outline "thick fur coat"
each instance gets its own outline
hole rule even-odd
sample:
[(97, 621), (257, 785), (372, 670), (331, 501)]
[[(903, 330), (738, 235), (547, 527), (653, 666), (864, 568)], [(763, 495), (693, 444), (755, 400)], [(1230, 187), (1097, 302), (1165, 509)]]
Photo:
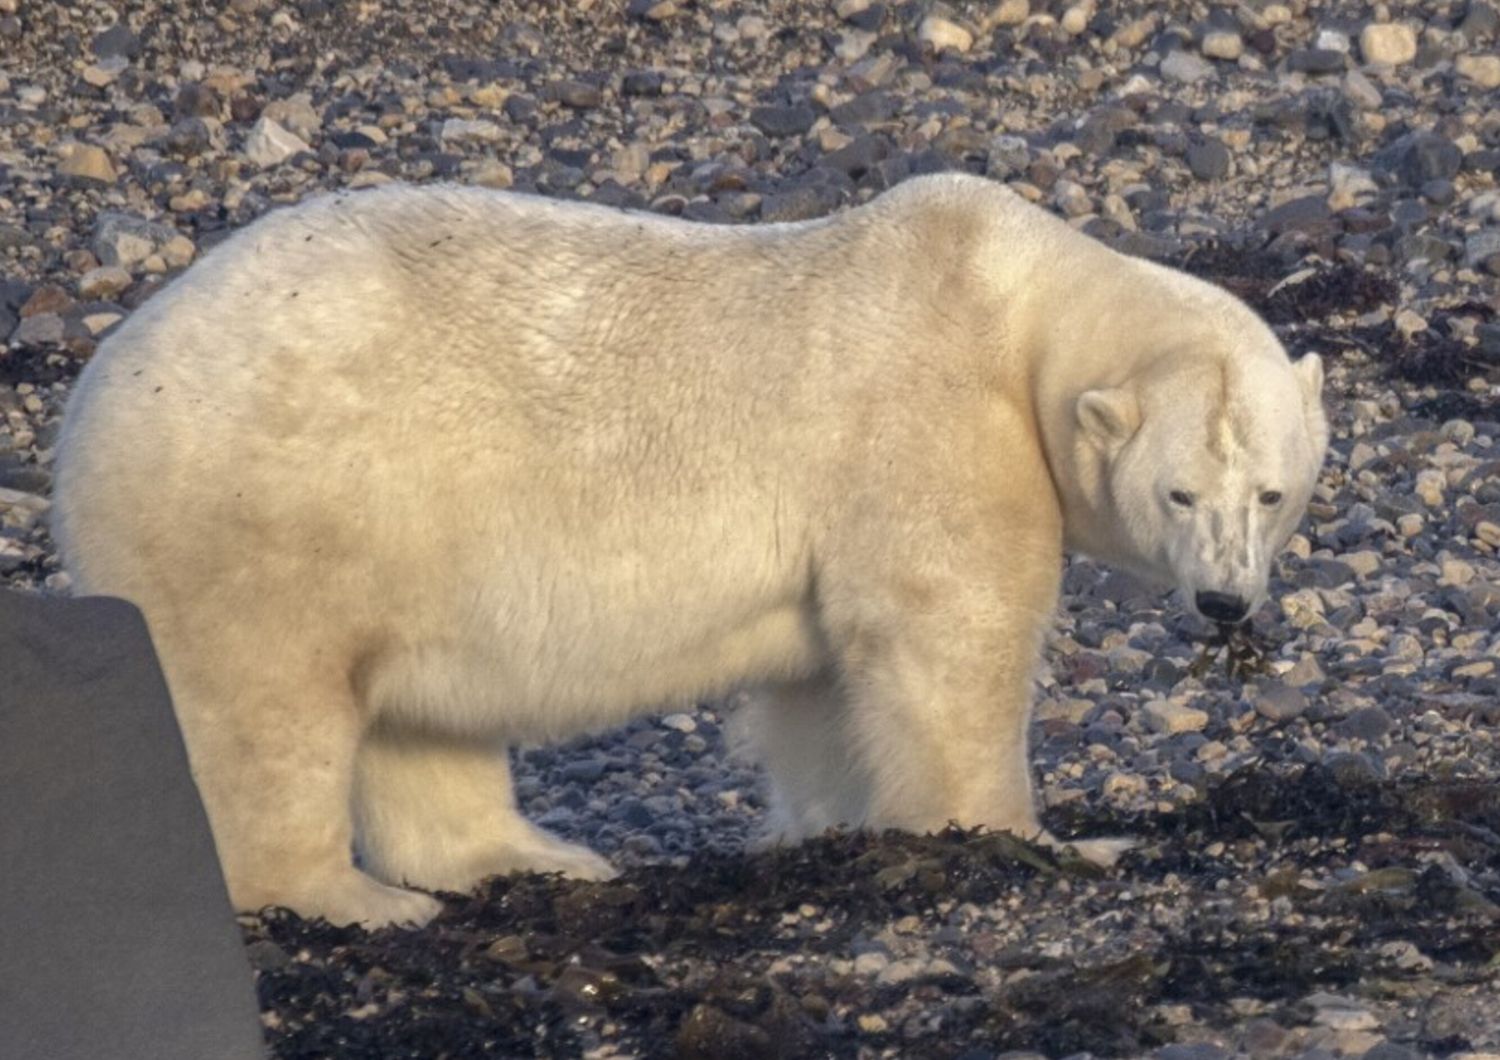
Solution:
[[(1233, 611), (1262, 601), (1269, 562), (1304, 510), (1326, 443), (1317, 359), (1292, 364), (1265, 324), (1222, 290), (1105, 248), (989, 181), (946, 175), (912, 181), (859, 208), (811, 223), (731, 229), (465, 187), (395, 188), (318, 199), (269, 215), (227, 241), (131, 317), (102, 347), (78, 384), (62, 439), (54, 526), (80, 591), (124, 595), (144, 608), (161, 655), (235, 903), (246, 910), (273, 903), (340, 921), (421, 922), (437, 904), (412, 888), (464, 890), (491, 873), (522, 869), (606, 876), (605, 861), (524, 821), (512, 797), (506, 749), (747, 688), (741, 724), (772, 782), (772, 838), (791, 841), (836, 825), (934, 830), (951, 821), (1042, 836), (1026, 758), (1030, 683), (1058, 590), (1063, 549), (1078, 548)], [(1117, 847), (1100, 840), (1084, 852), (1106, 860)]]

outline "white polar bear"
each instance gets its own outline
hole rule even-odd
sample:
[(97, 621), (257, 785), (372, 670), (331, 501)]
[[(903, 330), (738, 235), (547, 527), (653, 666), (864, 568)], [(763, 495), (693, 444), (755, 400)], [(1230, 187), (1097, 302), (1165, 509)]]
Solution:
[(1042, 837), (1026, 758), (1030, 684), (1068, 547), (1184, 589), (1208, 615), (1234, 621), (1262, 602), (1269, 563), (1304, 511), (1327, 440), (1316, 357), (1293, 364), (1260, 319), (1221, 289), (1111, 251), (989, 181), (952, 175), (913, 180), (865, 206), (816, 222), (731, 229), (471, 188), (395, 188), (319, 199), (273, 213), (227, 241), (131, 317), (102, 347), (79, 381), (60, 447), (55, 528), (80, 590), (124, 595), (144, 608), (159, 648), (235, 904), (246, 910), (274, 903), (341, 922), (422, 922), (438, 904), (412, 888), (459, 890), (511, 869), (606, 877), (607, 862), (524, 821), (512, 796), (506, 748), (603, 727), (660, 707), (755, 687), (747, 725), (773, 784), (773, 834), (789, 841), (838, 825), (934, 830), (952, 821)]

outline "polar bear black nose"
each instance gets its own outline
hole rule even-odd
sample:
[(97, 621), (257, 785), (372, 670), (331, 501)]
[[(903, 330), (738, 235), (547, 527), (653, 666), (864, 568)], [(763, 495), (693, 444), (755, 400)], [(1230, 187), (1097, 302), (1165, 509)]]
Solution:
[(1248, 614), (1248, 603), (1241, 596), (1213, 591), (1201, 591), (1195, 594), (1195, 606), (1206, 617), (1219, 623), (1235, 623), (1243, 620)]

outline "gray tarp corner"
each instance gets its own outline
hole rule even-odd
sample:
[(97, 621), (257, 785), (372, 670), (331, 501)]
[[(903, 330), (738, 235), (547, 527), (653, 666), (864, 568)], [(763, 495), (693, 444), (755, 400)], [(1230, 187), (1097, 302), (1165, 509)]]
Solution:
[(141, 613), (128, 603), (110, 598), (55, 599), (0, 590), (0, 1058), (25, 1060), (264, 1060), (265, 1054), (250, 973), (165, 684)]

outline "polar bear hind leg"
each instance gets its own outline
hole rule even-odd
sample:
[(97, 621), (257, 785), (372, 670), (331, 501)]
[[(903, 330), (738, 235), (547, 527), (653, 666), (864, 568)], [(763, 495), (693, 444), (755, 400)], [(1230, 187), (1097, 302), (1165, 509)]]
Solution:
[(457, 892), (471, 891), (485, 877), (520, 871), (559, 874), (598, 881), (616, 875), (607, 861), (585, 847), (559, 839), (525, 819), (515, 805), (506, 746), (498, 742), (378, 722), (366, 732), (357, 756), (353, 800), (357, 847), (366, 870), (386, 883)]
[(769, 783), (769, 809), (766, 827), (755, 846), (761, 848), (797, 842), (835, 828), (856, 828), (864, 825), (871, 798), (870, 782), (850, 739), (844, 695), (835, 678), (823, 675), (796, 682), (766, 686), (742, 695), (730, 727), (736, 747), (765, 768)]
[(352, 828), (349, 799), (362, 720), (348, 682), (318, 663), (315, 651), (299, 658), (282, 651), (286, 643), (250, 644), (246, 630), (223, 627), (216, 645), (212, 627), (174, 631), (163, 619), (153, 632), (162, 643), (193, 643), (192, 653), (168, 653), (168, 678), (234, 906), (247, 912), (275, 905), (340, 924), (360, 923), (368, 927), (426, 923), (442, 908), (428, 895), (384, 884), (359, 871), (351, 861)]

